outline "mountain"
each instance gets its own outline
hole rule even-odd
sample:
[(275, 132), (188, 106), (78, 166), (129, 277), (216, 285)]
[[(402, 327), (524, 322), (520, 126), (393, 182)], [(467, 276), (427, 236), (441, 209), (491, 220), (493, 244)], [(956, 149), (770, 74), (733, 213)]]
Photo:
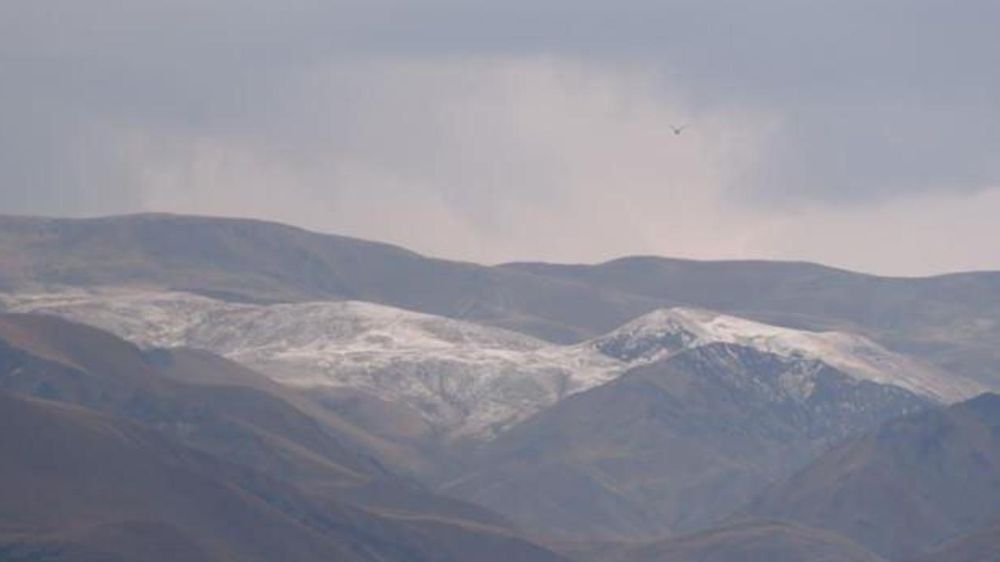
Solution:
[(1000, 395), (986, 394), (947, 408), (930, 410), (889, 422), (867, 435), (845, 442), (818, 458), (801, 471), (763, 494), (743, 513), (751, 517), (777, 518), (838, 532), (888, 558), (904, 559), (942, 542), (973, 531), (1000, 519)]
[[(686, 557), (768, 552), (770, 557), (867, 557), (850, 540), (888, 558), (982, 550), (997, 519), (997, 426), (990, 395), (939, 410), (1000, 383), (1000, 273), (975, 273), (911, 279), (874, 277), (805, 263), (709, 262), (639, 257), (592, 265), (510, 264), (492, 267), (425, 257), (401, 248), (259, 221), (167, 215), (136, 215), (74, 220), (0, 216), (0, 313), (0, 355), (0, 403), (32, 423), (0, 427), (0, 448), (66, 442), (66, 451), (41, 446), (18, 458), (5, 448), (3, 493), (18, 501), (0, 507), (0, 558), (147, 559), (150, 548), (171, 559), (271, 559), (290, 540), (289, 559), (552, 559), (554, 554), (525, 540), (522, 529), (552, 544), (600, 542), (607, 553), (616, 541), (643, 541), (628, 555)], [(190, 490), (247, 516), (239, 524), (257, 535), (248, 541), (218, 521), (203, 526), (199, 517), (226, 518), (184, 494)], [(70, 471), (73, 462), (102, 491), (105, 473), (124, 488), (100, 504)], [(50, 500), (65, 494), (66, 510), (28, 502), (24, 489)], [(127, 479), (133, 469), (168, 481)], [(34, 425), (52, 432), (36, 440)], [(760, 521), (798, 521), (805, 527)]]
[[(233, 303), (187, 293), (118, 288), (3, 295), (6, 308), (69, 318), (102, 326), (152, 349), (145, 361), (171, 355), (171, 362), (153, 361), (159, 369), (193, 359), (188, 347), (206, 349), (261, 370), (253, 385), (315, 415), (317, 404), (333, 415), (349, 441), (360, 434), (361, 450), (452, 496), (486, 506), (528, 527), (571, 539), (639, 537), (704, 528), (732, 512), (765, 485), (795, 470), (836, 440), (867, 429), (888, 418), (970, 392), (975, 385), (851, 334), (792, 330), (702, 310), (679, 308), (654, 311), (602, 336), (574, 345), (557, 345), (509, 331), (421, 313), (355, 301), (270, 304)], [(173, 367), (168, 376), (189, 381), (232, 371), (217, 359), (188, 378)], [(589, 498), (584, 506), (573, 498)]]
[[(908, 507), (903, 528), (872, 549), (882, 553), (916, 554), (907, 536), (933, 537), (933, 544), (989, 524), (986, 513), (960, 511), (938, 497), (910, 497), (917, 486), (895, 489), (877, 480), (884, 473), (824, 456), (830, 474), (860, 470), (858, 497), (830, 499), (818, 491), (842, 481), (809, 480), (803, 493), (817, 500), (813, 507), (794, 503), (797, 493), (766, 503), (833, 443), (868, 431), (889, 419), (1000, 386), (1000, 274), (986, 272), (913, 279), (875, 277), (810, 264), (770, 262), (703, 262), (639, 257), (592, 265), (513, 264), (491, 267), (430, 258), (396, 247), (258, 221), (165, 215), (139, 215), (79, 220), (0, 217), (0, 311), (47, 314), (98, 326), (136, 343), (48, 317), (0, 315), (0, 390), (73, 404), (153, 430), (164, 439), (298, 489), (309, 498), (400, 520), (441, 521), (516, 537), (515, 524), (564, 540), (643, 540), (715, 526), (770, 485), (760, 504), (781, 517), (803, 515), (806, 525), (841, 531), (870, 547), (845, 506), (888, 493)], [(968, 487), (993, 485), (974, 463), (992, 457), (976, 448), (967, 461), (946, 456), (947, 470), (969, 471)], [(948, 485), (891, 465), (923, 485)], [(965, 416), (957, 443), (986, 441), (963, 437), (971, 426)], [(991, 497), (988, 490), (961, 509)], [(113, 528), (101, 541), (123, 536)]]
[(391, 458), (392, 448), (331, 415), (321, 423), (275, 394), (241, 385), (198, 385), (176, 382), (162, 375), (138, 348), (106, 332), (53, 317), (26, 315), (0, 315), (0, 389), (71, 403), (159, 428), (194, 446), (281, 477), (333, 485), (361, 484), (373, 476), (387, 474), (380, 457)]
[(312, 493), (331, 496), (373, 509), (455, 520), (510, 530), (511, 523), (477, 506), (431, 494), (411, 478), (428, 460), (423, 453), (380, 438), (292, 390), (238, 364), (203, 351), (181, 349), (144, 351), (108, 333), (53, 317), (33, 315), (0, 315), (0, 389), (79, 405), (116, 417), (145, 424), (189, 446), (292, 483)]
[(923, 278), (888, 278), (856, 273), (805, 263), (754, 261), (705, 262), (651, 257), (628, 257), (597, 265), (519, 264), (490, 267), (424, 257), (401, 248), (337, 236), (319, 234), (279, 224), (248, 220), (168, 215), (133, 215), (95, 219), (52, 219), (0, 216), (0, 291), (20, 292), (61, 287), (143, 287), (191, 292), (237, 302), (296, 302), (326, 300), (364, 301), (507, 328), (561, 343), (576, 343), (604, 333), (640, 315), (661, 308), (679, 306), (714, 310), (771, 324), (821, 331), (833, 330), (864, 335), (893, 350), (926, 359), (947, 372), (958, 373), (1000, 390), (1000, 303), (1000, 272), (969, 273)]
[(674, 305), (710, 309), (771, 324), (814, 330), (835, 330), (865, 335), (894, 350), (925, 358), (944, 370), (975, 379), (997, 389), (1000, 384), (1000, 306), (1000, 272), (973, 272), (918, 278), (883, 277), (857, 273), (808, 263), (763, 261), (700, 261), (653, 257), (626, 257), (595, 265), (568, 265), (537, 263), (507, 264), (502, 269), (572, 282)]
[(863, 336), (834, 331), (820, 332), (792, 329), (753, 321), (707, 310), (678, 307), (658, 310), (638, 318), (608, 334), (593, 339), (590, 345), (605, 354), (634, 364), (652, 362), (684, 350), (716, 343), (732, 344), (784, 357), (820, 361), (862, 380), (898, 386), (940, 402), (954, 402), (977, 395), (985, 390), (983, 385), (953, 374), (946, 373), (914, 358), (892, 352)]
[(0, 510), (0, 559), (12, 561), (151, 561), (303, 561), (326, 560), (363, 561), (398, 560), (560, 560), (558, 556), (501, 532), (444, 521), (409, 520), (379, 515), (324, 499), (315, 499), (291, 485), (181, 445), (163, 433), (76, 407), (0, 392)]
[[(315, 477), (330, 478), (327, 467), (311, 462), (280, 462), (305, 450), (350, 467), (343, 474), (375, 474), (373, 467), (358, 468), (361, 461), (402, 469), (450, 495), (490, 507), (531, 528), (574, 539), (596, 535), (639, 537), (703, 528), (726, 515), (763, 486), (799, 467), (831, 442), (927, 404), (918, 392), (939, 400), (955, 381), (919, 362), (892, 353), (861, 337), (785, 329), (700, 310), (678, 308), (651, 312), (601, 337), (575, 345), (558, 345), (500, 329), (378, 305), (348, 301), (274, 304), (233, 303), (187, 293), (132, 289), (97, 289), (4, 295), (7, 309), (46, 313), (42, 316), (7, 316), (34, 327), (35, 334), (14, 339), (52, 346), (53, 334), (67, 332), (62, 341), (89, 342), (92, 331), (55, 319), (54, 315), (97, 324), (147, 346), (147, 352), (106, 335), (84, 347), (100, 358), (130, 357), (112, 369), (100, 365), (85, 372), (145, 373), (144, 403), (157, 406), (135, 413), (131, 398), (100, 406), (77, 397), (75, 402), (174, 428), (188, 442), (317, 487), (329, 487)], [(314, 450), (318, 437), (303, 442), (300, 429), (278, 441), (251, 431), (258, 420), (246, 420), (246, 412), (279, 412), (290, 406), (303, 420), (315, 420), (341, 444), (338, 454)], [(418, 503), (352, 478), (348, 487), (361, 499), (413, 506)], [(65, 383), (21, 376), (32, 393), (65, 399)], [(189, 346), (206, 349), (261, 369), (263, 375)], [(470, 442), (451, 443), (456, 436), (477, 437)], [(291, 452), (283, 452), (289, 439), (299, 440)], [(45, 357), (48, 350), (35, 346), (34, 355)], [(54, 357), (69, 355), (62, 343)], [(288, 413), (268, 418), (292, 419)], [(572, 498), (589, 498), (583, 506)]]
[(558, 341), (573, 341), (615, 326), (654, 306), (647, 299), (560, 280), (472, 264), (424, 257), (399, 247), (339, 236), (319, 234), (280, 224), (253, 220), (150, 214), (91, 219), (51, 219), (0, 215), (0, 290), (21, 292), (42, 287), (66, 287), (136, 286), (185, 291), (237, 302), (295, 302), (325, 300), (360, 300), (515, 329)]
[(794, 472), (834, 442), (870, 428), (890, 418), (927, 407), (931, 402), (901, 388), (860, 380), (819, 361), (786, 357), (728, 343), (714, 343), (688, 349), (665, 359), (634, 368), (613, 381), (569, 397), (479, 447), (470, 456), (473, 466), (443, 482), (439, 490), (496, 510), (525, 525), (567, 540), (635, 539), (708, 528), (729, 515), (768, 484)]
[(846, 539), (835, 534), (799, 526), (775, 522), (754, 522), (697, 533), (628, 549), (623, 554), (613, 559), (617, 562), (741, 562), (745, 561), (794, 562), (886, 562), (879, 557)]
[[(917, 360), (890, 352), (862, 336), (833, 332), (820, 333), (777, 327), (703, 310), (677, 308), (654, 311), (598, 338), (576, 345), (558, 345), (510, 331), (368, 303), (351, 301), (274, 304), (236, 304), (188, 293), (130, 289), (105, 289), (0, 295), (0, 300), (9, 311), (49, 314), (98, 326), (145, 347), (189, 347), (209, 350), (258, 370), (282, 384), (317, 392), (336, 411), (380, 410), (381, 416), (355, 419), (367, 428), (380, 419), (400, 418), (398, 424), (414, 433), (409, 440), (466, 438), (488, 439), (568, 396), (613, 380), (630, 367), (659, 360), (687, 349), (715, 343), (731, 343), (786, 357), (822, 361), (860, 379), (899, 386), (937, 401), (956, 401), (983, 391), (979, 384), (940, 371)], [(402, 433), (389, 427), (387, 437), (400, 437)]]
[(189, 347), (209, 350), (254, 368), (287, 386), (340, 392), (349, 389), (370, 408), (374, 399), (399, 404), (418, 417), (429, 435), (442, 434), (445, 438), (490, 437), (566, 396), (611, 380), (625, 369), (625, 364), (587, 346), (562, 346), (506, 330), (374, 304), (353, 301), (292, 303), (264, 305), (231, 303), (187, 293), (140, 290), (76, 291), (53, 293), (7, 295), (0, 298), (9, 310), (54, 315), (98, 326), (146, 347)]
[(960, 537), (915, 558), (910, 562), (1000, 562), (1000, 522)]

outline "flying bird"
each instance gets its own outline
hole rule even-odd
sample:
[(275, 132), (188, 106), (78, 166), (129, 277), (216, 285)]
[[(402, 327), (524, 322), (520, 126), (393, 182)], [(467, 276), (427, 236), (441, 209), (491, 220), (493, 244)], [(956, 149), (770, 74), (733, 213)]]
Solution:
[(688, 125), (675, 126), (671, 125), (670, 128), (674, 133), (676, 135), (680, 135), (684, 130), (688, 128)]

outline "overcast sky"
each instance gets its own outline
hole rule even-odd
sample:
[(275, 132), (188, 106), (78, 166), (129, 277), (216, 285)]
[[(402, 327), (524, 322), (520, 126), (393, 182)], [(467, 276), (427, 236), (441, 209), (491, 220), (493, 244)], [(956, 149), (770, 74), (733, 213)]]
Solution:
[[(510, 260), (597, 261), (630, 253), (688, 257), (803, 259), (879, 273), (908, 275), (1000, 267), (1000, 3), (992, 0), (954, 2), (915, 0), (690, 0), (682, 1), (504, 0), (340, 1), (334, 0), (0, 0), (0, 213), (70, 216), (162, 211), (268, 218), (324, 231), (394, 242), (428, 254), (492, 263)], [(680, 136), (669, 127), (690, 124)]]

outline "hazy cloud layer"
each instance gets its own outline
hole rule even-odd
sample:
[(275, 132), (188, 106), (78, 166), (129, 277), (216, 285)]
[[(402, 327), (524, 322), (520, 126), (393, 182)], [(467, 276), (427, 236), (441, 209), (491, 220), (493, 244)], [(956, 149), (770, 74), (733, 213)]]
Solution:
[[(1000, 74), (995, 69), (1000, 5), (982, 0), (954, 4), (916, 0), (802, 2), (792, 0), (635, 2), (620, 6), (591, 2), (368, 1), (53, 1), (0, 3), (0, 212), (81, 215), (157, 210), (265, 217), (325, 230), (397, 242), (428, 253), (490, 262), (518, 259), (592, 261), (634, 252), (700, 257), (758, 257), (807, 259), (891, 274), (1000, 267), (1000, 154)], [(669, 125), (691, 123), (679, 137)]]

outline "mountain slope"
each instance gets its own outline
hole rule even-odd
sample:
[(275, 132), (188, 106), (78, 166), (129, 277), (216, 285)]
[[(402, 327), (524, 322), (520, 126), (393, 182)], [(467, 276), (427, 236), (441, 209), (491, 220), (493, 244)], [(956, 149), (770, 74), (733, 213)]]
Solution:
[(741, 562), (746, 561), (793, 562), (886, 562), (882, 559), (843, 537), (831, 533), (798, 526), (773, 522), (755, 522), (712, 530), (629, 549), (621, 556), (614, 559), (618, 562)]
[(836, 330), (865, 335), (892, 349), (925, 358), (944, 370), (961, 374), (1000, 389), (1000, 311), (1000, 272), (983, 272), (924, 278), (884, 278), (804, 263), (753, 261), (704, 262), (652, 257), (630, 257), (596, 265), (515, 264), (493, 267), (426, 258), (394, 246), (314, 233), (284, 225), (248, 220), (166, 215), (132, 215), (97, 219), (50, 219), (0, 216), (0, 290), (21, 292), (46, 287), (138, 286), (187, 291), (239, 302), (297, 302), (319, 300), (361, 300), (512, 329), (559, 342), (575, 342), (604, 333), (643, 313), (669, 306), (706, 308), (773, 324), (816, 330)]
[(877, 430), (860, 438), (846, 442), (818, 458), (800, 472), (765, 493), (746, 510), (747, 516), (785, 519), (838, 532), (887, 557), (901, 559), (960, 534), (973, 531), (1000, 518), (1000, 395), (985, 394), (971, 400), (943, 409), (928, 411), (888, 422)]
[(329, 483), (358, 484), (387, 473), (380, 460), (382, 444), (346, 422), (339, 422), (330, 416), (323, 425), (275, 395), (244, 386), (201, 386), (179, 383), (162, 376), (138, 348), (100, 330), (51, 317), (27, 315), (0, 315), (0, 389), (66, 402), (157, 427), (203, 449), (283, 477), (293, 477), (307, 483), (315, 479)]
[(935, 548), (911, 560), (910, 562), (1000, 562), (1000, 524), (995, 524), (955, 539), (941, 546)]
[(209, 350), (250, 366), (287, 385), (309, 389), (344, 388), (403, 405), (419, 414), (430, 426), (429, 431), (449, 437), (489, 437), (568, 395), (610, 380), (624, 370), (624, 364), (588, 347), (559, 346), (515, 332), (363, 302), (315, 302), (263, 305), (235, 304), (185, 293), (127, 290), (8, 295), (1, 297), (9, 310), (49, 314), (97, 325), (144, 346), (163, 347), (185, 346)]
[(179, 349), (144, 352), (110, 334), (53, 317), (22, 315), (0, 315), (0, 389), (86, 406), (97, 411), (143, 423), (196, 448), (289, 482), (315, 493), (385, 511), (429, 519), (457, 520), (509, 530), (511, 523), (479, 507), (431, 494), (411, 480), (410, 474), (440, 460), (376, 437), (310, 400), (246, 368), (206, 352)]
[(0, 552), (5, 560), (82, 560), (123, 561), (139, 558), (152, 562), (182, 559), (202, 561), (253, 560), (442, 560), (493, 559), (558, 560), (557, 556), (512, 537), (446, 525), (428, 525), (379, 517), (347, 506), (309, 498), (294, 487), (184, 447), (157, 432), (77, 408), (0, 392), (0, 519)]
[(383, 411), (382, 416), (358, 418), (367, 427), (381, 419), (400, 418), (400, 425), (414, 432), (408, 440), (490, 438), (565, 397), (609, 381), (631, 367), (665, 358), (682, 351), (714, 343), (735, 344), (790, 358), (822, 361), (862, 380), (896, 385), (939, 401), (955, 401), (982, 392), (982, 386), (885, 349), (864, 337), (836, 332), (817, 333), (773, 326), (703, 310), (678, 308), (657, 310), (638, 318), (605, 335), (574, 346), (557, 345), (509, 331), (369, 303), (353, 302), (314, 302), (264, 305), (236, 304), (185, 293), (142, 290), (106, 290), (0, 295), (8, 310), (54, 315), (99, 326), (144, 346), (165, 347), (185, 346), (206, 349), (257, 369), (285, 385), (317, 391), (337, 410), (362, 408)]
[(561, 341), (575, 340), (611, 327), (653, 307), (644, 299), (570, 282), (471, 264), (424, 257), (398, 247), (339, 236), (319, 234), (284, 225), (254, 220), (151, 214), (88, 219), (53, 219), (0, 216), (0, 290), (22, 291), (41, 286), (137, 286), (186, 291), (241, 302), (295, 302), (321, 300), (359, 300), (512, 328)]
[(894, 385), (940, 402), (954, 402), (982, 393), (985, 389), (982, 385), (959, 376), (943, 372), (913, 358), (891, 352), (865, 337), (841, 332), (817, 332), (774, 326), (706, 310), (676, 307), (658, 310), (638, 318), (613, 331), (590, 342), (593, 347), (605, 354), (628, 362), (633, 365), (655, 361), (684, 350), (717, 343), (738, 345), (785, 357), (821, 361), (861, 380)]
[(836, 330), (865, 335), (895, 350), (925, 358), (945, 370), (979, 380), (997, 389), (1000, 384), (1000, 317), (1000, 272), (976, 272), (920, 278), (895, 278), (861, 274), (808, 263), (760, 261), (700, 261), (653, 257), (627, 257), (595, 265), (567, 265), (536, 263), (508, 264), (504, 269), (537, 275), (690, 307), (705, 308), (773, 324), (813, 330)]
[(638, 367), (610, 383), (569, 397), (478, 448), (475, 467), (442, 484), (442, 491), (482, 504), (526, 524), (570, 540), (637, 538), (706, 528), (729, 514), (769, 483), (794, 471), (831, 443), (895, 416), (928, 406), (929, 402), (900, 388), (859, 381), (827, 365), (813, 361), (786, 358), (731, 344), (713, 344), (691, 349), (664, 360)]

